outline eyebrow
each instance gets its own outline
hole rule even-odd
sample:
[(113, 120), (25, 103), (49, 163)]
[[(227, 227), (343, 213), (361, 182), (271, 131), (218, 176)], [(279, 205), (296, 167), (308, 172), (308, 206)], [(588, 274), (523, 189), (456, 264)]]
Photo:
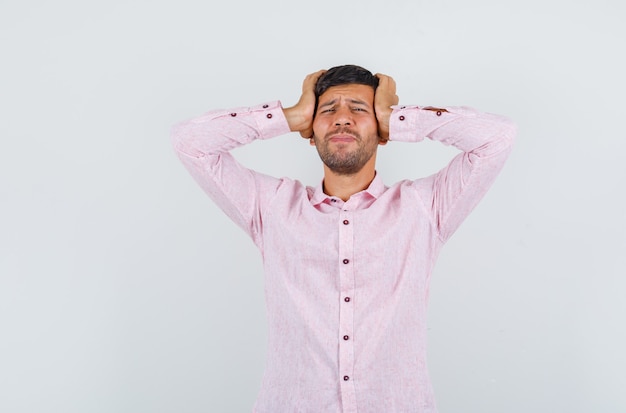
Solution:
[[(356, 99), (347, 99), (349, 103), (369, 107), (369, 105), (364, 101)], [(318, 106), (321, 108), (328, 106), (331, 106), (337, 103), (337, 99), (333, 99), (333, 100), (327, 102)]]

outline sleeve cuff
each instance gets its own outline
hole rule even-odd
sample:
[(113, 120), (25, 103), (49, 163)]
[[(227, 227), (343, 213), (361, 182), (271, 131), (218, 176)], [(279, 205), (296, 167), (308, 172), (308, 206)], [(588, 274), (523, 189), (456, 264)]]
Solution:
[(394, 141), (411, 142), (419, 142), (423, 140), (433, 131), (447, 123), (451, 122), (460, 117), (470, 117), (475, 116), (476, 112), (474, 109), (463, 107), (438, 107), (440, 108), (412, 105), (392, 106), (390, 125), (390, 140)]
[(283, 112), (281, 102), (279, 101), (273, 101), (248, 108), (256, 122), (260, 135), (260, 139), (267, 139), (286, 134), (291, 132), (288, 124)]

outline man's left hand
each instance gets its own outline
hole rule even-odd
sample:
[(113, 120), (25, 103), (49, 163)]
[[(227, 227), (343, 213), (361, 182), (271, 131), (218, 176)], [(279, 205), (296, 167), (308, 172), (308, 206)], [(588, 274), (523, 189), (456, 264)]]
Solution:
[(375, 75), (379, 80), (379, 84), (375, 92), (374, 105), (375, 112), (378, 124), (378, 130), (381, 143), (386, 143), (389, 139), (389, 128), (390, 116), (392, 112), (391, 106), (398, 104), (399, 99), (396, 93), (396, 82), (389, 76), (379, 73)]

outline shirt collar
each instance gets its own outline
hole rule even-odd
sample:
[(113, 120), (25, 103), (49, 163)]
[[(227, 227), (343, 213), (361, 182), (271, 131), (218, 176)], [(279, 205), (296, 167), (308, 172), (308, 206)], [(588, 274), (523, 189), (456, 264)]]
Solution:
[[(377, 171), (374, 178), (368, 187), (359, 193), (366, 193), (375, 199), (379, 197), (384, 193), (385, 189), (384, 184)], [(314, 190), (312, 197), (310, 199), (311, 204), (314, 206), (318, 205), (324, 202), (329, 202), (333, 197), (330, 196), (324, 193), (323, 188), (323, 179)]]

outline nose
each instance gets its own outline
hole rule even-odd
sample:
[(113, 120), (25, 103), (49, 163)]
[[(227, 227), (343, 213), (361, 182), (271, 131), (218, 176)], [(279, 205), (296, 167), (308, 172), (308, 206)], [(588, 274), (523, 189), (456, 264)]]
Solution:
[(350, 110), (347, 108), (342, 107), (337, 109), (335, 114), (334, 125), (337, 126), (349, 126), (353, 124), (353, 121)]

